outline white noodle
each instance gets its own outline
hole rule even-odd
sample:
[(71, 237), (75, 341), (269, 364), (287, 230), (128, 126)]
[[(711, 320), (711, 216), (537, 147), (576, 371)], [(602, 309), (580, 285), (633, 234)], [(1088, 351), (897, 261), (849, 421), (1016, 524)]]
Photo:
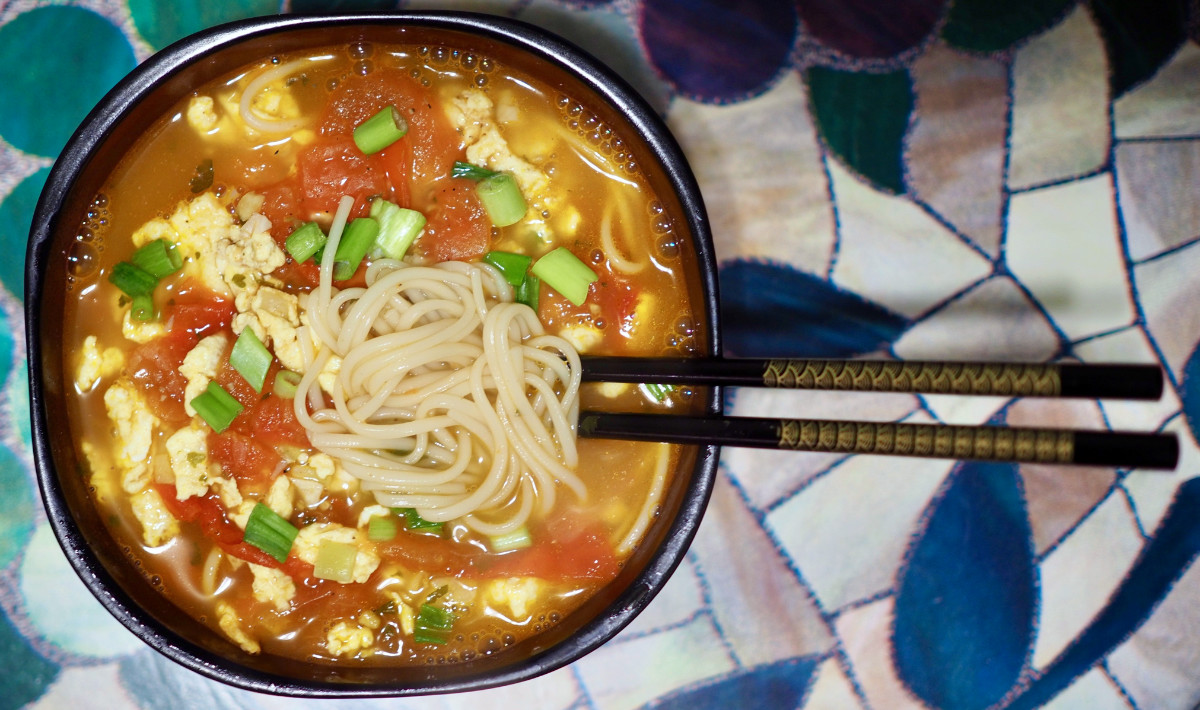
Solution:
[(244, 123), (255, 130), (265, 133), (274, 134), (293, 132), (301, 128), (308, 122), (302, 118), (288, 119), (266, 119), (257, 114), (253, 108), (253, 98), (274, 82), (285, 79), (299, 69), (309, 59), (299, 59), (267, 69), (252, 80), (243, 91), (239, 104), (239, 114)]
[[(458, 521), (481, 534), (496, 535), (516, 530), (536, 512), (547, 513), (554, 505), (557, 485), (565, 486), (583, 501), (587, 488), (573, 470), (577, 464), (576, 431), (581, 364), (573, 347), (560, 337), (547, 335), (533, 310), (513, 302), (512, 288), (500, 273), (489, 265), (448, 262), (431, 266), (408, 266), (398, 261), (378, 260), (366, 269), (367, 287), (340, 291), (332, 287), (332, 257), (349, 209), (344, 198), (327, 242), (319, 286), (303, 300), (307, 324), (320, 343), (315, 354), (304, 355), (309, 368), (298, 386), (296, 412), (314, 447), (332, 456), (385, 506), (416, 508), (429, 521)], [(316, 373), (334, 353), (343, 359), (328, 397), (317, 395)], [(320, 400), (310, 413), (305, 403)]]

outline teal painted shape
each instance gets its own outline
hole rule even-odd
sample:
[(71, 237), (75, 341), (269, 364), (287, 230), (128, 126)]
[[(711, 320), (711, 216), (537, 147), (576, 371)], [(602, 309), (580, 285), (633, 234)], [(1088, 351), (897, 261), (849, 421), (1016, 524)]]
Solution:
[[(26, 178), (0, 204), (0, 247), (6, 254), (20, 254), (21, 258), (0, 259), (0, 282), (9, 293), (23, 302), (25, 255), (35, 207), (50, 170), (46, 167)], [(0, 118), (5, 114), (1, 111)]]
[(298, 14), (347, 13), (380, 11), (391, 10), (395, 8), (396, 4), (395, 0), (294, 0), (291, 4), (291, 11)]
[(901, 70), (883, 73), (854, 72), (814, 66), (806, 74), (813, 116), (826, 144), (846, 165), (883, 189), (899, 194), (904, 192), (903, 145), (914, 103), (912, 80), (907, 71)]
[(0, 694), (0, 710), (12, 710), (23, 707), (42, 696), (46, 690), (58, 676), (60, 669), (57, 665), (37, 654), (5, 615), (0, 614), (0, 668), (5, 669), (4, 679), (0, 686), (3, 690)]
[(160, 49), (186, 36), (222, 23), (253, 17), (273, 14), (278, 11), (280, 4), (277, 0), (224, 0), (217, 2), (210, 0), (180, 0), (168, 3), (160, 0), (129, 0), (128, 4), (136, 29), (143, 39), (156, 49)]
[(976, 52), (993, 52), (1007, 49), (1019, 41), (1044, 31), (1059, 21), (1065, 14), (1067, 10), (1076, 4), (1076, 0), (1007, 0), (1000, 2), (993, 0), (953, 0), (940, 36), (953, 46)]
[(1187, 37), (1188, 13), (1185, 0), (1091, 0), (1093, 13), (1104, 38), (1110, 65), (1110, 79), (1113, 95), (1117, 97), (1149, 78), (1171, 58)]
[(7, 568), (26, 546), (34, 528), (35, 509), (33, 488), (24, 461), (6, 446), (0, 446), (0, 569)]
[(48, 157), (56, 156), (80, 122), (109, 89), (135, 66), (136, 60), (130, 43), (117, 27), (104, 17), (84, 8), (69, 6), (48, 6), (24, 12), (0, 28), (0, 134), (8, 143), (25, 152)]

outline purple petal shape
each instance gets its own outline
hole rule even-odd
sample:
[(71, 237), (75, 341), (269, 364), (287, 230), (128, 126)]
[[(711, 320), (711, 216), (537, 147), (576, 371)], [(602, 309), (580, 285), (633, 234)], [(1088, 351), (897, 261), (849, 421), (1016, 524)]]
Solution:
[(937, 24), (946, 4), (945, 0), (909, 0), (898, 7), (875, 0), (806, 0), (795, 4), (809, 33), (827, 46), (854, 56), (866, 58), (883, 58), (893, 56), (918, 45), (926, 38)]
[(780, 72), (788, 61), (798, 27), (798, 19), (794, 5), (773, 0), (645, 0), (640, 10), (639, 27), (650, 61), (679, 92), (697, 100), (717, 103), (732, 102), (761, 93)]

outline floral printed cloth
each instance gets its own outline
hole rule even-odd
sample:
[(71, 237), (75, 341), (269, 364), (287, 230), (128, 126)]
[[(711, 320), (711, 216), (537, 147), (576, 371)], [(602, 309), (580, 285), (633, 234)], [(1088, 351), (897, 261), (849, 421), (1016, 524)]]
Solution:
[[(0, 707), (75, 708), (688, 708), (1193, 708), (1200, 701), (1200, 483), (1200, 353), (1200, 4), (1192, 0), (796, 0), (483, 0), (384, 2), (365, 0), (14, 0), (0, 4), (0, 237), (9, 256), (0, 265)], [(1167, 392), (1159, 402), (1054, 401), (734, 390), (727, 400), (731, 414), (1176, 432), (1183, 456), (1175, 472), (726, 450), (708, 515), (683, 565), (645, 613), (614, 640), (571, 666), (526, 683), (470, 694), (399, 701), (293, 701), (222, 686), (158, 656), (106, 614), (68, 568), (40, 509), (32, 471), (22, 310), (22, 255), (35, 200), (56, 154), (91, 106), (137, 62), (188, 33), (225, 21), (262, 14), (433, 8), (476, 10), (513, 16), (562, 34), (608, 63), (660, 110), (698, 174), (715, 233), (728, 355), (1157, 362), (1168, 374)]]

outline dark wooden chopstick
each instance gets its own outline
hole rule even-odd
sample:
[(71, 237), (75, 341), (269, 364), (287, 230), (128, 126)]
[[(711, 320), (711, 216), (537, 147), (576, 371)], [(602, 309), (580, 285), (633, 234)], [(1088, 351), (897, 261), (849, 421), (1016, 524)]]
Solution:
[(1163, 374), (1159, 366), (1131, 364), (1027, 363), (990, 363), (797, 359), (583, 357), (582, 376), (585, 381), (793, 388), (798, 389), (1037, 397), (1069, 397), (1156, 400), (1163, 392)]
[(1171, 434), (1017, 428), (987, 426), (977, 427), (894, 422), (886, 423), (629, 413), (608, 413), (585, 411), (579, 417), (579, 434), (584, 437), (804, 451), (1040, 463), (1074, 464), (1134, 468), (1175, 469), (1180, 449), (1176, 437)]

